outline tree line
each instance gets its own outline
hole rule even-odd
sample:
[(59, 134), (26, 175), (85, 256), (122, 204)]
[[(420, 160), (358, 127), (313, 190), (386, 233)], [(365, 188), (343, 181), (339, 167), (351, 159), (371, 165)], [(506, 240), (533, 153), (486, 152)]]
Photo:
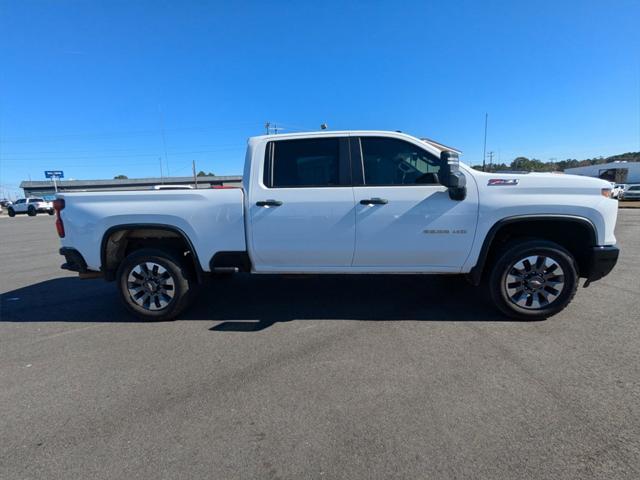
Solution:
[[(522, 171), (545, 172), (563, 171), (568, 168), (605, 164), (620, 161), (636, 162), (640, 161), (640, 152), (629, 152), (608, 157), (599, 157), (581, 160), (569, 159), (558, 161), (543, 161), (535, 158), (531, 159), (522, 156), (514, 159), (510, 164), (500, 163), (487, 164), (484, 170), (493, 172), (506, 171)], [(482, 170), (482, 165), (473, 165), (473, 169)]]

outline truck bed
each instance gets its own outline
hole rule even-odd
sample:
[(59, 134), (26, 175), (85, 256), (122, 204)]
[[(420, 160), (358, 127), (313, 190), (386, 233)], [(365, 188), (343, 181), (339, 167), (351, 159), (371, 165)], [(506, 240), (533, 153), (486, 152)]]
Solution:
[(61, 212), (66, 234), (61, 240), (63, 247), (68, 246), (77, 249), (83, 256), (89, 269), (98, 271), (101, 265), (100, 251), (105, 234), (112, 227), (126, 225), (136, 226), (153, 225), (170, 226), (180, 230), (189, 240), (197, 252), (200, 265), (204, 271), (209, 271), (209, 261), (214, 253), (222, 251), (246, 251), (244, 223), (244, 194), (241, 188), (227, 189), (175, 190), (71, 193), (60, 193), (57, 197), (65, 200), (65, 208)]

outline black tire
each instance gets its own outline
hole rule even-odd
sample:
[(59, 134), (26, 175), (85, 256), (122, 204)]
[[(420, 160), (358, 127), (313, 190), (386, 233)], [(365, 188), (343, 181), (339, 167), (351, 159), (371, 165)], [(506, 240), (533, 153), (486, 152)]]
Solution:
[[(530, 239), (509, 243), (497, 256), (489, 277), (489, 288), (491, 297), (496, 306), (507, 316), (519, 320), (541, 320), (552, 316), (563, 310), (572, 300), (577, 290), (578, 282), (578, 274), (575, 260), (571, 254), (561, 246), (551, 241)], [(533, 266), (527, 257), (534, 257), (536, 262)], [(540, 265), (540, 258), (544, 259)]]
[(16, 214), (13, 208), (8, 208), (8, 216), (11, 217), (15, 217)]
[(48, 210), (48, 212), (47, 212), (50, 216), (54, 215), (55, 211), (54, 213), (54, 210)]
[(27, 215), (28, 214), (30, 216), (36, 216), (37, 214), (37, 210), (33, 207), (28, 207)]
[[(121, 299), (128, 310), (139, 318), (148, 321), (161, 321), (172, 320), (188, 306), (193, 296), (194, 282), (189, 277), (189, 272), (179, 257), (165, 251), (156, 249), (142, 249), (133, 252), (122, 261), (118, 269), (116, 278)], [(167, 282), (163, 270), (171, 279), (173, 285), (171, 289), (158, 278), (162, 277)], [(150, 271), (148, 264), (161, 266), (153, 274), (155, 266)], [(151, 284), (145, 283), (147, 278), (151, 280)], [(130, 278), (134, 279), (134, 282), (129, 282)], [(173, 296), (167, 299), (171, 292)], [(149, 275), (145, 276), (145, 270)]]

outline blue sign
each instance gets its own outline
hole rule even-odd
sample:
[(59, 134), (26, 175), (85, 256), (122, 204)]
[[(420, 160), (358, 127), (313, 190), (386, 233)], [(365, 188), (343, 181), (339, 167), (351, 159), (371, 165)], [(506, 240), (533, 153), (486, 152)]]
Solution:
[(62, 171), (45, 171), (45, 177), (48, 178), (64, 178), (64, 172)]

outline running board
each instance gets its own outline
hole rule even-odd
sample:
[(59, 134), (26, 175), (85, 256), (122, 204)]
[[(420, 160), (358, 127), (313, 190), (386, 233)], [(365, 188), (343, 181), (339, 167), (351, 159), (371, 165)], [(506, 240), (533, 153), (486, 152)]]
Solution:
[(213, 270), (214, 273), (237, 273), (239, 272), (239, 268), (237, 267), (214, 267)]

